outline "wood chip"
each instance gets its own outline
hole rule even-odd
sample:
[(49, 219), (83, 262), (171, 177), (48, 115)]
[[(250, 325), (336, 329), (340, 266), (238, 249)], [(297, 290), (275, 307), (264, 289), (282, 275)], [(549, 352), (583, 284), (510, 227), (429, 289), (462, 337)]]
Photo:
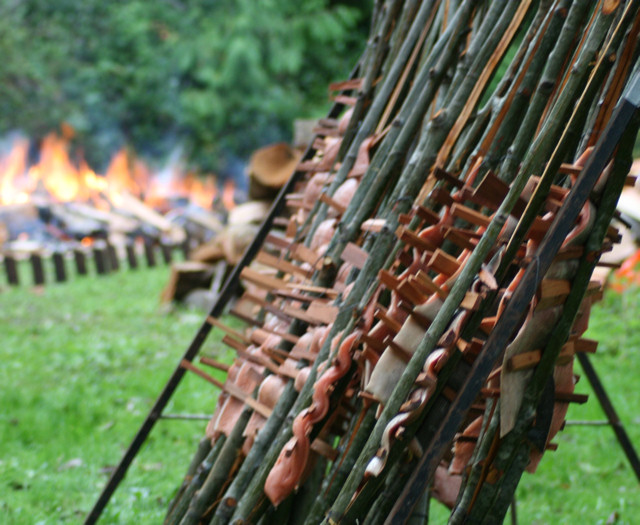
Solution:
[(335, 210), (340, 215), (344, 214), (346, 207), (336, 201), (324, 192), (320, 192), (319, 200)]
[(295, 264), (282, 258), (277, 257), (262, 250), (257, 255), (255, 260), (260, 263), (283, 272), (286, 273), (298, 275), (306, 279), (310, 278), (312, 274), (312, 271), (303, 269)]
[(345, 247), (341, 255), (341, 259), (345, 262), (351, 264), (358, 269), (362, 269), (364, 266), (368, 257), (368, 253), (360, 247), (350, 241)]
[(216, 318), (209, 315), (206, 320), (207, 323), (220, 329), (232, 337), (238, 340), (246, 343), (250, 343), (250, 339), (245, 335), (227, 326), (222, 322)]
[(481, 213), (474, 210), (458, 203), (454, 203), (451, 207), (451, 212), (454, 217), (460, 218), (470, 223), (479, 226), (486, 227), (491, 223), (491, 218), (486, 216)]
[(437, 249), (433, 254), (427, 265), (435, 271), (448, 277), (450, 277), (456, 273), (459, 268), (459, 264), (456, 258), (439, 249)]
[(287, 282), (283, 280), (263, 273), (249, 267), (244, 267), (241, 272), (240, 277), (256, 285), (257, 286), (270, 291), (286, 287)]
[(309, 306), (307, 310), (307, 315), (317, 319), (324, 324), (330, 324), (334, 322), (340, 309), (336, 306), (319, 301), (313, 301)]

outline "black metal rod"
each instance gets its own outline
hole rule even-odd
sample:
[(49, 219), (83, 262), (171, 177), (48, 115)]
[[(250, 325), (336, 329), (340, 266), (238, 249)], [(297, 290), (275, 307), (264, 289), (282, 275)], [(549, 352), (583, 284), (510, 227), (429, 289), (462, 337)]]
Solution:
[(596, 395), (601, 406), (607, 417), (609, 423), (613, 429), (618, 441), (626, 456), (639, 482), (640, 480), (640, 460), (636, 451), (605, 389), (587, 354), (583, 353), (577, 353), (578, 359)]
[(568, 426), (609, 426), (610, 422), (606, 420), (567, 420), (565, 423), (565, 427)]
[[(96, 523), (144, 442), (162, 413), (185, 373), (185, 369), (179, 364), (183, 360), (192, 361), (196, 356), (213, 326), (209, 323), (204, 321), (170, 377), (128, 448), (84, 522), (87, 525)], [(220, 293), (209, 313), (211, 317), (219, 317), (223, 312), (228, 302), (236, 292), (239, 284), (240, 273), (253, 259), (261, 247), (272, 226), (274, 220), (283, 210), (286, 204), (285, 196), (293, 191), (296, 184), (305, 173), (297, 170), (281, 189), (276, 198), (255, 237), (231, 272)], [(328, 118), (336, 118), (344, 106), (336, 102), (329, 113)], [(311, 159), (315, 151), (310, 145), (301, 159), (305, 160)], [(355, 77), (356, 68), (352, 73), (351, 78)]]
[(160, 419), (174, 420), (197, 421), (207, 421), (211, 419), (212, 415), (202, 414), (161, 414)]

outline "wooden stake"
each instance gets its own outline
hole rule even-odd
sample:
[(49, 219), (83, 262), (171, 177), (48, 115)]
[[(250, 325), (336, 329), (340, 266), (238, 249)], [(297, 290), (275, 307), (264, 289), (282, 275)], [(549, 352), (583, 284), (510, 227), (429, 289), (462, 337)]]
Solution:
[(41, 285), (45, 284), (45, 277), (42, 259), (39, 254), (33, 253), (30, 258), (31, 266), (32, 266), (33, 282), (34, 285)]
[(74, 260), (76, 268), (77, 275), (87, 275), (88, 273), (86, 262), (86, 255), (84, 250), (80, 249), (74, 249)]
[(160, 247), (162, 256), (165, 264), (170, 264), (172, 261), (172, 256), (173, 246), (169, 244), (162, 242), (160, 242)]
[(53, 258), (55, 278), (56, 282), (65, 282), (67, 279), (65, 263), (64, 256), (61, 252), (55, 252), (52, 258)]
[(145, 238), (144, 243), (144, 251), (148, 267), (155, 267), (156, 265), (155, 247), (154, 243), (150, 240)]
[(107, 242), (106, 247), (106, 252), (109, 262), (109, 266), (111, 271), (118, 271), (120, 266), (118, 256), (115, 247), (111, 243)]
[(19, 276), (16, 261), (11, 255), (5, 255), (4, 257), (5, 269), (8, 283), (13, 286), (19, 286)]
[(132, 242), (126, 244), (126, 255), (129, 269), (138, 269), (138, 263), (137, 256), (135, 250), (135, 244)]
[(103, 275), (108, 273), (109, 269), (105, 250), (94, 244), (93, 251), (94, 260), (96, 267), (96, 271), (98, 275)]

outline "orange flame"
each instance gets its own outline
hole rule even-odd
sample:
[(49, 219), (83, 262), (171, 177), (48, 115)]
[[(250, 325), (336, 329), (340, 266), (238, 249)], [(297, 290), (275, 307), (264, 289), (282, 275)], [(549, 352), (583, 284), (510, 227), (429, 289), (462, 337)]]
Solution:
[[(63, 130), (64, 138), (50, 133), (42, 142), (39, 162), (27, 169), (27, 160), (29, 144), (27, 140), (17, 140), (7, 155), (0, 155), (0, 204), (27, 202), (30, 194), (42, 187), (57, 201), (66, 202), (74, 200), (91, 201), (96, 207), (107, 208), (112, 204), (117, 206), (122, 192), (128, 192), (153, 207), (165, 208), (173, 197), (185, 198), (204, 208), (210, 208), (217, 193), (217, 184), (214, 175), (202, 179), (194, 174), (182, 172), (177, 166), (168, 171), (168, 176), (154, 177), (147, 166), (124, 148), (114, 155), (104, 176), (98, 175), (82, 160), (75, 164), (70, 157), (68, 140), (74, 135), (68, 124)], [(225, 184), (222, 200), (226, 208), (231, 209), (235, 204), (233, 197), (234, 189), (232, 180)]]
[(16, 142), (6, 158), (0, 161), (0, 171), (3, 175), (0, 179), (0, 204), (11, 204), (25, 202), (28, 198), (27, 193), (16, 186), (16, 179), (25, 171), (28, 147), (28, 141), (24, 140), (20, 140)]
[(78, 171), (70, 160), (67, 148), (67, 143), (62, 139), (53, 134), (49, 134), (43, 141), (41, 151), (40, 161), (35, 172), (33, 167), (30, 171), (33, 177), (40, 180), (51, 195), (64, 202), (75, 200), (78, 197), (81, 190), (81, 178)]
[(234, 194), (235, 192), (235, 185), (233, 179), (226, 179), (223, 190), (222, 200), (224, 207), (228, 210), (232, 210), (235, 206)]
[(203, 180), (197, 177), (195, 174), (189, 173), (184, 179), (183, 183), (185, 188), (185, 192), (189, 197), (190, 201), (198, 205), (203, 208), (207, 209), (211, 208), (217, 193), (216, 181), (214, 177), (210, 176)]
[(125, 149), (121, 149), (113, 157), (107, 169), (105, 176), (108, 182), (110, 191), (121, 192), (126, 191), (138, 197), (142, 195), (142, 186), (136, 181), (134, 172), (135, 166), (131, 165), (129, 157)]

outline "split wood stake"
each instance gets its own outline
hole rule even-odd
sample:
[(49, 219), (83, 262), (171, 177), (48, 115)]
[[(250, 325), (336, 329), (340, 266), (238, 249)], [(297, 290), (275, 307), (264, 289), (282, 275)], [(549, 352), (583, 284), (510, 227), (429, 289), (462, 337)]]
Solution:
[(76, 269), (77, 275), (87, 275), (88, 273), (86, 262), (86, 255), (84, 250), (80, 249), (74, 249), (74, 258)]
[(97, 246), (93, 246), (93, 254), (94, 260), (96, 267), (96, 271), (98, 275), (103, 275), (108, 273), (108, 262), (106, 258), (105, 250)]
[(16, 261), (11, 255), (5, 255), (4, 257), (5, 269), (7, 277), (8, 284), (15, 286), (19, 285), (19, 276)]
[(32, 268), (33, 278), (33, 284), (37, 286), (45, 284), (45, 277), (42, 259), (39, 254), (35, 253), (31, 255), (30, 260)]
[(60, 252), (55, 252), (53, 255), (54, 270), (55, 274), (55, 278), (56, 282), (65, 282), (67, 279), (66, 268), (65, 264), (64, 255)]

